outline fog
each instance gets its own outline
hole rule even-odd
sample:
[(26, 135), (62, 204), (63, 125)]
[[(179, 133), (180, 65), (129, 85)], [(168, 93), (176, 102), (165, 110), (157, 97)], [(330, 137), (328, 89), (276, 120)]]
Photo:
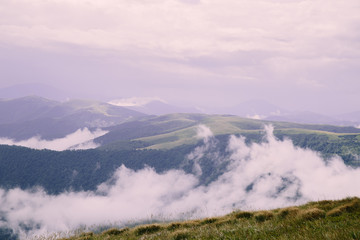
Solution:
[(143, 106), (153, 101), (157, 101), (166, 102), (160, 98), (156, 97), (133, 97), (129, 98), (117, 99), (109, 101), (108, 103), (117, 106), (122, 106), (126, 107), (131, 106)]
[(94, 139), (101, 136), (106, 134), (108, 132), (98, 129), (92, 132), (87, 128), (82, 128), (84, 129), (79, 129), (73, 133), (69, 134), (63, 138), (61, 138), (50, 140), (45, 140), (38, 136), (33, 137), (29, 139), (20, 141), (16, 141), (12, 139), (6, 138), (0, 138), (0, 144), (21, 146), (36, 149), (47, 149), (52, 150), (61, 151), (69, 149), (77, 150), (84, 149), (89, 149), (98, 147), (99, 145), (93, 142), (93, 138)]
[[(201, 172), (198, 168), (193, 174), (187, 174), (181, 170), (172, 170), (159, 174), (149, 167), (136, 171), (121, 166), (108, 181), (99, 185), (96, 191), (67, 192), (57, 195), (48, 195), (41, 189), (24, 191), (19, 189), (0, 190), (0, 212), (4, 215), (7, 222), (2, 221), (2, 225), (10, 227), (23, 238), (40, 234), (47, 234), (60, 231), (67, 232), (83, 226), (115, 225), (120, 226), (145, 220), (170, 220), (196, 218), (214, 216), (225, 214), (237, 209), (248, 210), (268, 209), (300, 204), (313, 200), (330, 199), (336, 199), (352, 196), (360, 196), (360, 189), (355, 187), (353, 183), (360, 181), (360, 169), (354, 169), (345, 165), (339, 157), (324, 161), (319, 154), (310, 150), (295, 147), (289, 139), (281, 141), (275, 138), (272, 126), (265, 126), (266, 136), (263, 142), (246, 145), (244, 137), (230, 136), (227, 148), (230, 157), (226, 159), (217, 159), (217, 161), (229, 161), (230, 163), (226, 171), (216, 180), (206, 186), (198, 185)], [(197, 159), (217, 144), (209, 128), (200, 125), (198, 136), (204, 137), (204, 145), (195, 149), (187, 158)], [(38, 227), (33, 230), (27, 232), (21, 226)]]

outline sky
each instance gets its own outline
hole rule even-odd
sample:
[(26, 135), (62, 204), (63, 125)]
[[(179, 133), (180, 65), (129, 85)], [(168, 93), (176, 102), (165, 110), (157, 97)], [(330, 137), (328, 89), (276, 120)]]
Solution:
[(98, 0), (0, 0), (0, 88), (5, 88), (16, 84), (43, 83), (61, 90), (72, 98), (89, 98), (108, 101), (114, 99), (138, 97), (159, 98), (176, 105), (194, 106), (207, 109), (234, 106), (248, 100), (261, 99), (286, 109), (297, 110), (308, 110), (327, 114), (359, 111), (360, 71), (360, 2), (356, 0), (207, 0), (138, 0), (132, 1)]

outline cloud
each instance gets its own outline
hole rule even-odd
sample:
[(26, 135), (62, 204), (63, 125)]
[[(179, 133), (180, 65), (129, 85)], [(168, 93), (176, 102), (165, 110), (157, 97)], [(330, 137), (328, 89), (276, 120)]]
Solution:
[[(63, 231), (67, 231), (84, 224), (89, 225), (112, 224), (116, 223), (123, 224), (132, 221), (136, 221), (140, 219), (149, 219), (152, 214), (159, 214), (162, 207), (166, 206), (168, 202), (174, 201), (192, 189), (196, 183), (196, 178), (190, 175), (187, 175), (180, 171), (170, 171), (164, 174), (158, 174), (150, 168), (147, 168), (136, 172), (121, 166), (114, 175), (111, 181), (101, 184), (96, 192), (69, 192), (54, 196), (50, 196), (46, 194), (41, 190), (35, 191), (23, 191), (19, 189), (14, 189), (7, 191), (1, 190), (0, 194), (2, 203), (0, 207), (0, 212), (5, 212), (7, 224), (16, 231), (22, 231), (19, 228), (19, 223), (23, 223), (26, 225), (37, 224), (41, 224), (41, 229), (33, 231), (37, 234), (44, 234), (50, 232)], [(114, 186), (109, 182), (116, 182)], [(164, 214), (172, 214), (169, 212), (164, 212)], [(24, 238), (26, 233), (21, 233)]]
[(160, 101), (165, 103), (165, 101), (160, 98), (156, 97), (133, 97), (129, 98), (115, 99), (108, 102), (110, 104), (117, 106), (125, 106), (123, 107), (129, 106), (127, 107), (134, 106), (143, 106), (153, 101)]
[[(303, 203), (311, 200), (336, 199), (351, 196), (360, 196), (360, 190), (352, 184), (360, 180), (360, 169), (354, 169), (346, 166), (338, 156), (328, 161), (324, 161), (319, 154), (310, 150), (295, 147), (290, 140), (277, 140), (273, 134), (272, 126), (266, 126), (266, 139), (261, 143), (246, 144), (244, 137), (231, 136), (227, 149), (230, 157), (221, 160), (229, 162), (227, 170), (215, 180), (206, 186), (200, 185), (197, 175), (187, 174), (180, 170), (173, 170), (159, 174), (150, 168), (134, 171), (123, 166), (119, 168), (110, 180), (98, 186), (96, 192), (66, 192), (55, 196), (46, 194), (42, 189), (25, 191), (18, 189), (0, 190), (0, 212), (4, 214), (7, 222), (2, 224), (12, 228), (24, 236), (34, 234), (41, 234), (59, 231), (67, 231), (82, 226), (113, 224), (121, 226), (130, 222), (153, 219), (165, 220), (213, 216), (228, 213), (235, 209), (268, 209)], [(38, 228), (27, 233), (20, 227), (20, 223), (24, 226), (38, 226)]]
[[(201, 159), (205, 156), (204, 155), (208, 153), (210, 149), (215, 148), (215, 146), (217, 142), (212, 132), (209, 128), (202, 124), (199, 124), (197, 128), (197, 138), (199, 139), (203, 139), (203, 145), (196, 147), (191, 153), (187, 155), (187, 160), (191, 162), (193, 166), (193, 173), (198, 177), (202, 175), (202, 170), (200, 164)], [(215, 155), (214, 154), (211, 158), (211, 159), (215, 159)]]
[[(285, 51), (291, 54), (296, 48), (297, 54), (313, 55), (322, 52), (332, 55), (339, 53), (339, 49), (348, 54), (354, 54), (354, 49), (342, 42), (353, 42), (359, 39), (356, 27), (359, 20), (357, 13), (358, 2), (354, 0), (329, 4), (326, 0), (315, 1), (270, 1), (228, 0), (224, 2), (210, 1), (181, 0), (121, 2), (111, 0), (99, 1), (92, 1), (90, 5), (87, 0), (81, 0), (76, 2), (64, 0), (48, 2), (23, 0), (14, 2), (3, 0), (1, 13), (2, 17), (1, 34), (2, 41), (23, 44), (33, 44), (39, 47), (43, 44), (49, 46), (59, 42), (63, 43), (115, 50), (121, 50), (131, 47), (135, 49), (156, 50), (157, 54), (185, 55), (189, 54), (198, 56), (210, 53), (223, 52), (232, 52), (242, 50), (267, 49)], [(332, 42), (324, 45), (328, 41)]]
[[(296, 0), (292, 1), (234, 0), (219, 1), (209, 0), (200, 1), (190, 0), (116, 1), (112, 0), (94, 1), (79, 0), (75, 1), (61, 0), (53, 1), (3, 0), (1, 4), (0, 44), (2, 56), (0, 64), (6, 67), (0, 74), (3, 86), (42, 79), (70, 92), (76, 91), (86, 97), (98, 97), (106, 100), (137, 95), (155, 95), (167, 100), (195, 105), (223, 107), (230, 104), (236, 105), (241, 102), (260, 96), (288, 109), (303, 110), (304, 106), (309, 110), (332, 114), (336, 111), (356, 111), (359, 96), (356, 91), (358, 85), (360, 46), (358, 0), (337, 1), (330, 4), (325, 0)], [(84, 88), (85, 80), (93, 83)], [(204, 93), (199, 97), (198, 91)]]
[(63, 138), (61, 138), (50, 140), (44, 140), (37, 136), (26, 140), (19, 141), (15, 141), (11, 139), (5, 138), (0, 138), (0, 144), (11, 145), (22, 146), (35, 149), (46, 149), (60, 151), (71, 149), (75, 150), (95, 148), (99, 146), (91, 140), (106, 134), (108, 132), (98, 129), (92, 132), (87, 128), (79, 129), (73, 133), (68, 135)]
[(209, 142), (210, 139), (213, 139), (214, 136), (212, 132), (209, 128), (204, 125), (202, 125), (202, 124), (198, 126), (197, 133), (197, 138), (199, 138), (204, 140), (205, 144)]
[(252, 119), (259, 120), (266, 118), (266, 116), (257, 114), (253, 114), (255, 115), (246, 115), (246, 118), (248, 118)]

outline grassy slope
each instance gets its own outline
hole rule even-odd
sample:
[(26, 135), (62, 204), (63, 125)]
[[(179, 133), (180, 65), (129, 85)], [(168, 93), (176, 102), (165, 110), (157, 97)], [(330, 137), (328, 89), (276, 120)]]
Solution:
[(210, 128), (214, 135), (226, 141), (229, 135), (235, 134), (244, 136), (248, 142), (262, 142), (264, 134), (264, 125), (273, 124), (275, 136), (280, 139), (287, 138), (291, 139), (296, 147), (308, 148), (321, 153), (326, 158), (331, 157), (335, 154), (341, 156), (347, 164), (355, 166), (360, 166), (360, 129), (352, 127), (348, 127), (314, 124), (302, 124), (285, 122), (265, 121), (249, 119), (228, 115), (183, 114), (171, 114), (161, 116), (144, 118), (140, 120), (122, 124), (109, 128), (109, 133), (95, 140), (95, 141), (101, 145), (101, 149), (107, 150), (130, 149), (149, 149), (164, 150), (175, 149), (181, 146), (196, 146), (200, 141), (197, 137), (197, 129), (198, 125), (202, 124)]
[(186, 119), (192, 115), (185, 115), (177, 114), (175, 115), (169, 115), (165, 122), (163, 119), (160, 123), (163, 124), (166, 122), (179, 121), (188, 121), (192, 123), (188, 126), (181, 127), (174, 130), (166, 131), (167, 132), (144, 137), (140, 137), (133, 140), (145, 142), (148, 149), (170, 149), (185, 144), (193, 144), (197, 142), (196, 133), (197, 125), (203, 124), (210, 128), (214, 135), (239, 134), (260, 134), (263, 130), (265, 124), (272, 124), (275, 129), (275, 134), (289, 136), (290, 138), (295, 135), (303, 134), (308, 135), (312, 134), (323, 135), (334, 141), (340, 141), (339, 136), (352, 135), (356, 136), (359, 142), (360, 130), (352, 127), (342, 127), (326, 125), (301, 124), (282, 122), (274, 122), (249, 119), (234, 116), (212, 115), (206, 115), (198, 121)]
[(116, 229), (115, 228), (96, 234), (90, 232), (81, 234), (67, 239), (70, 240), (82, 240), (89, 239), (100, 240), (131, 239), (172, 239), (176, 240), (185, 239), (345, 239), (360, 239), (360, 198), (347, 198), (347, 199), (336, 201), (327, 201), (311, 202), (305, 205), (265, 211), (246, 212), (236, 211), (228, 215), (221, 217), (179, 222), (163, 223), (147, 225), (142, 225), (130, 228)]

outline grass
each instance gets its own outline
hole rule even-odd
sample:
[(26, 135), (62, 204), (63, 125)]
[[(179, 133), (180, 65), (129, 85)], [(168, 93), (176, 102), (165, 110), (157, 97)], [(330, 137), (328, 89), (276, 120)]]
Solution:
[(277, 122), (248, 119), (235, 116), (213, 115), (202, 115), (197, 119), (192, 119), (192, 114), (173, 114), (160, 117), (160, 120), (154, 122), (155, 125), (173, 121), (174, 129), (170, 129), (166, 133), (134, 139), (135, 140), (142, 141), (147, 143), (147, 149), (169, 149), (180, 146), (184, 144), (194, 144), (197, 142), (196, 131), (198, 124), (203, 124), (210, 128), (214, 135), (239, 134), (256, 134), (261, 135), (263, 132), (264, 124), (272, 124), (275, 129), (274, 133), (290, 137), (300, 135), (312, 135), (314, 134), (328, 137), (328, 141), (341, 142), (340, 136), (354, 136), (356, 142), (360, 141), (360, 135), (358, 131), (352, 132), (346, 132), (350, 130), (335, 126), (310, 124), (302, 124), (283, 122)]
[(348, 198), (343, 200), (333, 201), (327, 201), (311, 202), (305, 205), (265, 211), (255, 211), (251, 212), (239, 211), (235, 211), (225, 216), (180, 222), (162, 223), (143, 225), (130, 228), (117, 229), (113, 228), (97, 234), (91, 232), (79, 234), (62, 240), (111, 240), (122, 239), (126, 240), (137, 239), (168, 239), (172, 240), (191, 239), (290, 239), (360, 239), (360, 198)]
[(151, 146), (146, 148), (149, 149), (169, 149), (186, 144), (194, 144), (199, 140), (196, 138), (196, 134), (197, 126), (191, 126), (186, 128), (168, 133), (161, 134), (149, 137), (145, 137), (136, 139), (136, 140), (145, 142), (150, 144)]

